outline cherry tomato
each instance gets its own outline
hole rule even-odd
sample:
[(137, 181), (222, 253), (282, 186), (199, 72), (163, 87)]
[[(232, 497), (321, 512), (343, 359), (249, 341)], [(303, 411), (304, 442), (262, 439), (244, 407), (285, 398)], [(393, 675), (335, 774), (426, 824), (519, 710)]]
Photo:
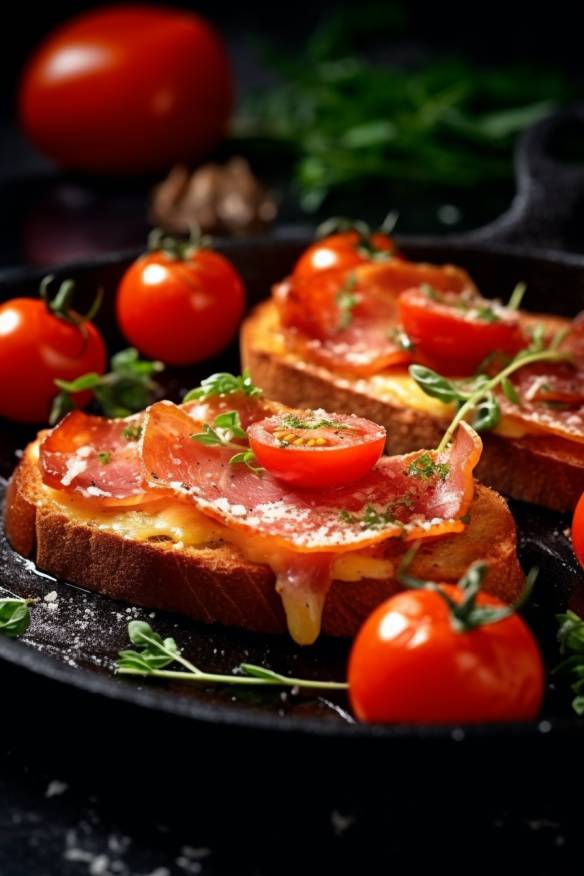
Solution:
[(368, 420), (351, 415), (330, 414), (324, 411), (307, 411), (303, 416), (286, 414), (267, 418), (253, 424), (247, 430), (250, 446), (260, 464), (276, 477), (294, 487), (309, 488), (337, 487), (361, 479), (375, 464), (383, 453), (386, 437), (386, 430)]
[(294, 282), (303, 282), (310, 279), (323, 271), (334, 269), (348, 269), (367, 262), (393, 255), (397, 252), (395, 245), (389, 236), (380, 232), (370, 234), (361, 233), (357, 230), (349, 230), (337, 234), (333, 234), (316, 241), (302, 255), (296, 264), (292, 275)]
[[(350, 657), (348, 678), (351, 704), (359, 720), (376, 723), (444, 724), (531, 720), (538, 715), (544, 693), (544, 672), (540, 652), (532, 633), (518, 614), (465, 632), (457, 632), (452, 625), (449, 608), (439, 594), (427, 589), (403, 591), (379, 606), (367, 620), (357, 635)], [(504, 607), (500, 601), (489, 595), (480, 593), (477, 600), (478, 605)], [(458, 603), (462, 598), (462, 590), (454, 585), (443, 584), (443, 591)]]
[[(106, 349), (98, 329), (90, 322), (86, 321), (79, 325), (53, 314), (44, 301), (30, 298), (17, 298), (0, 304), (0, 415), (21, 422), (39, 423), (48, 420), (53, 400), (58, 391), (54, 383), (55, 377), (70, 381), (88, 372), (104, 373), (106, 366)], [(74, 401), (82, 406), (91, 396), (84, 393), (76, 396)]]
[(489, 353), (496, 351), (513, 356), (527, 344), (520, 328), (519, 316), (516, 312), (476, 296), (468, 297), (455, 293), (437, 293), (434, 289), (413, 288), (401, 293), (399, 300), (399, 316), (405, 332), (414, 345), (418, 361), (428, 360), (440, 370), (450, 374), (471, 374)]
[(141, 256), (126, 270), (119, 287), (116, 305), (119, 324), (126, 338), (146, 355), (172, 365), (186, 365), (201, 361), (220, 352), (234, 337), (242, 317), (245, 304), (244, 288), (240, 276), (228, 260), (216, 252), (186, 245), (175, 252), (162, 249)]
[(571, 534), (573, 549), (580, 564), (584, 569), (584, 493), (580, 498), (575, 509), (572, 522)]
[(174, 163), (197, 160), (213, 148), (224, 136), (233, 100), (232, 76), (224, 45), (207, 21), (190, 12), (147, 5), (129, 5), (88, 11), (60, 27), (40, 46), (25, 70), (20, 92), (20, 116), (26, 133), (43, 152), (62, 165), (86, 171), (136, 173), (165, 170)]

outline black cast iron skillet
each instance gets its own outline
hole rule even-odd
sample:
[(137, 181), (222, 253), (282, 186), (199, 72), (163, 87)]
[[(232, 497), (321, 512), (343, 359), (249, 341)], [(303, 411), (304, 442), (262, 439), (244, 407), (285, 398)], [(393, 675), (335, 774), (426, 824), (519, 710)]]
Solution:
[[(550, 685), (540, 722), (508, 726), (442, 727), (371, 727), (353, 723), (344, 696), (313, 699), (276, 692), (237, 694), (231, 689), (212, 691), (115, 678), (112, 673), (114, 655), (127, 643), (126, 626), (130, 617), (148, 618), (148, 611), (134, 609), (37, 574), (29, 563), (16, 556), (0, 535), (0, 586), (12, 593), (40, 597), (29, 634), (18, 642), (0, 637), (0, 678), (14, 705), (4, 711), (1, 725), (5, 733), (17, 732), (34, 745), (40, 729), (69, 763), (90, 771), (106, 750), (110, 763), (124, 753), (123, 769), (136, 775), (144, 769), (164, 775), (215, 776), (220, 768), (254, 787), (260, 780), (278, 786), (280, 773), (310, 789), (353, 787), (367, 775), (366, 764), (392, 763), (391, 779), (395, 782), (409, 763), (468, 769), (479, 760), (485, 767), (482, 782), (494, 781), (500, 762), (513, 763), (514, 774), (533, 779), (532, 767), (536, 758), (539, 783), (548, 763), (548, 779), (557, 774), (548, 755), (573, 751), (583, 735), (584, 723), (571, 713), (567, 685)], [(517, 152), (518, 193), (509, 211), (492, 225), (472, 233), (444, 238), (406, 237), (398, 241), (408, 257), (440, 263), (451, 261), (467, 268), (485, 294), (507, 297), (517, 281), (526, 281), (530, 308), (572, 315), (584, 307), (584, 256), (559, 250), (562, 243), (573, 235), (584, 195), (584, 169), (558, 162), (551, 152), (564, 135), (584, 131), (584, 108), (578, 105), (539, 124), (524, 137)], [(282, 637), (265, 637), (196, 624), (185, 619), (157, 614), (150, 622), (161, 632), (174, 636), (196, 663), (216, 671), (228, 671), (243, 660), (259, 662), (289, 674), (333, 678), (344, 677), (347, 643), (329, 640), (303, 651)], [(520, 534), (520, 555), (525, 568), (538, 564), (541, 578), (526, 614), (542, 645), (549, 668), (558, 661), (554, 614), (568, 607), (584, 608), (584, 579), (573, 558), (566, 532), (570, 518), (520, 503), (512, 503)], [(245, 278), (251, 304), (267, 295), (271, 284), (286, 274), (309, 239), (305, 229), (268, 237), (223, 243), (220, 247), (235, 263)], [(135, 253), (124, 253), (63, 267), (57, 276), (73, 277), (87, 299), (99, 285), (107, 295), (100, 320), (112, 350), (122, 344), (113, 321), (112, 301), (118, 280)], [(176, 396), (213, 370), (238, 370), (238, 352), (235, 346), (219, 358), (191, 372), (174, 372), (168, 375), (168, 394)], [(31, 438), (32, 431), (3, 422), (0, 432), (0, 474), (6, 479), (16, 461), (15, 450)], [(21, 269), (0, 277), (0, 299), (35, 294), (40, 273)], [(51, 611), (41, 598), (52, 589), (58, 592), (57, 610)], [(199, 754), (193, 761), (184, 755), (193, 745)], [(84, 742), (79, 754), (73, 740)]]

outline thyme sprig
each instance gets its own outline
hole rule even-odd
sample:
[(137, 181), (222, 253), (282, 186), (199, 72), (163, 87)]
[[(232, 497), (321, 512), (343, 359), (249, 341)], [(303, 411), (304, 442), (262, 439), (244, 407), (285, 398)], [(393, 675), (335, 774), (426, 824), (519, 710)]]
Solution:
[(520, 399), (508, 377), (527, 365), (542, 361), (558, 362), (570, 360), (570, 353), (559, 349), (566, 335), (565, 331), (557, 332), (546, 347), (543, 326), (536, 326), (533, 331), (531, 344), (519, 352), (493, 377), (481, 372), (470, 380), (452, 380), (424, 366), (418, 365), (410, 365), (409, 373), (421, 389), (428, 395), (436, 398), (446, 404), (456, 404), (457, 410), (437, 449), (439, 453), (445, 449), (461, 421), (474, 412), (473, 427), (479, 431), (494, 428), (501, 419), (501, 409), (493, 390), (500, 386), (507, 398), (515, 403)]
[[(174, 638), (163, 638), (144, 621), (133, 620), (128, 624), (128, 635), (135, 649), (120, 650), (116, 668), (117, 675), (152, 676), (159, 678), (206, 684), (224, 684), (240, 686), (278, 686), (314, 689), (345, 690), (347, 686), (345, 682), (322, 681), (288, 677), (261, 666), (245, 663), (239, 665), (233, 674), (221, 674), (205, 672), (184, 657)], [(174, 663), (180, 664), (185, 669), (181, 670), (166, 669)]]
[(189, 402), (195, 400), (203, 401), (213, 397), (228, 395), (240, 392), (250, 397), (258, 397), (263, 395), (263, 391), (253, 383), (249, 372), (246, 368), (241, 375), (234, 375), (228, 372), (221, 372), (213, 374), (203, 380), (198, 388), (190, 390), (183, 398), (183, 402)]
[(265, 471), (262, 467), (255, 465), (256, 457), (252, 451), (238, 443), (233, 439), (247, 440), (247, 434), (241, 423), (240, 415), (236, 410), (220, 414), (216, 417), (213, 424), (204, 423), (202, 432), (192, 434), (191, 438), (199, 443), (208, 446), (219, 446), (233, 449), (237, 451), (229, 460), (229, 464), (237, 464), (241, 463), (257, 474)]

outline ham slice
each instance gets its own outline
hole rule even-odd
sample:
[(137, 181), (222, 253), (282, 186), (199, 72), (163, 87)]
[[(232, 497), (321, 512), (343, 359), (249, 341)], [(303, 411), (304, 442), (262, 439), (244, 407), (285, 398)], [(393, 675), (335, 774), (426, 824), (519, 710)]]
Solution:
[[(259, 474), (241, 463), (232, 464), (233, 448), (203, 445), (192, 437), (197, 431), (190, 416), (171, 402), (159, 402), (147, 414), (142, 450), (145, 481), (152, 487), (165, 489), (190, 498), (199, 510), (233, 529), (270, 538), (273, 544), (297, 552), (336, 552), (359, 549), (392, 537), (413, 539), (460, 531), (464, 528), (463, 517), (472, 501), (473, 487), (472, 472), (480, 456), (482, 444), (477, 434), (466, 424), (461, 425), (451, 446), (439, 456), (433, 451), (420, 451), (402, 456), (385, 457), (359, 482), (333, 490), (292, 490), (265, 471)], [(427, 463), (420, 467), (416, 460)]]

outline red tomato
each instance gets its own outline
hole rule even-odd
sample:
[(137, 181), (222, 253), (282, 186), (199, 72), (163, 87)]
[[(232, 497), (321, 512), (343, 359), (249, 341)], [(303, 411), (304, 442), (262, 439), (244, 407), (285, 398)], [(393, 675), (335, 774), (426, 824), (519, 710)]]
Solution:
[(355, 229), (322, 238), (310, 246), (302, 255), (296, 264), (292, 275), (294, 282), (301, 282), (311, 279), (314, 275), (326, 270), (335, 269), (348, 269), (367, 262), (395, 254), (397, 249), (389, 236), (380, 232), (365, 236)]
[(25, 70), (20, 93), (20, 116), (26, 132), (41, 150), (62, 165), (87, 171), (136, 173), (165, 170), (176, 162), (196, 160), (212, 149), (224, 136), (233, 98), (232, 75), (223, 42), (205, 20), (190, 12), (147, 5), (128, 5), (88, 11), (60, 27), (41, 45)]
[(120, 327), (128, 340), (146, 355), (172, 365), (186, 365), (201, 361), (220, 352), (234, 337), (242, 317), (245, 304), (244, 288), (239, 274), (227, 259), (214, 251), (188, 246), (176, 257), (162, 249), (141, 256), (128, 268), (121, 281), (117, 297), (117, 315)]
[(526, 345), (520, 326), (519, 316), (516, 312), (479, 297), (464, 297), (459, 294), (439, 293), (430, 290), (431, 294), (421, 288), (413, 288), (401, 293), (399, 300), (399, 314), (403, 328), (415, 347), (417, 360), (429, 359), (440, 370), (450, 374), (470, 375), (489, 353), (497, 351), (513, 356)]
[[(70, 381), (88, 372), (104, 373), (106, 366), (106, 349), (98, 329), (90, 322), (85, 322), (80, 326), (52, 314), (44, 301), (28, 298), (16, 298), (0, 305), (0, 372), (3, 376), (0, 382), (0, 415), (23, 422), (38, 423), (48, 420), (53, 400), (58, 391), (54, 383), (55, 377)], [(75, 399), (80, 405), (90, 397), (84, 393)]]
[(573, 548), (580, 565), (584, 568), (584, 493), (580, 498), (576, 506), (573, 517), (571, 533)]
[[(447, 724), (531, 720), (538, 715), (544, 693), (544, 672), (540, 651), (530, 630), (518, 615), (465, 632), (457, 632), (452, 625), (448, 606), (435, 591), (422, 589), (403, 591), (379, 606), (367, 620), (355, 640), (350, 657), (348, 678), (351, 703), (358, 719), (373, 723)], [(445, 584), (442, 589), (456, 602), (460, 602), (463, 593), (457, 586)], [(477, 604), (502, 607), (502, 602), (480, 592)]]
[(250, 446), (260, 464), (276, 477), (295, 487), (312, 488), (338, 487), (360, 479), (373, 467), (383, 453), (386, 437), (386, 430), (368, 420), (351, 415), (329, 414), (323, 411), (309, 411), (302, 416), (286, 414), (274, 416), (252, 424), (247, 430)]

